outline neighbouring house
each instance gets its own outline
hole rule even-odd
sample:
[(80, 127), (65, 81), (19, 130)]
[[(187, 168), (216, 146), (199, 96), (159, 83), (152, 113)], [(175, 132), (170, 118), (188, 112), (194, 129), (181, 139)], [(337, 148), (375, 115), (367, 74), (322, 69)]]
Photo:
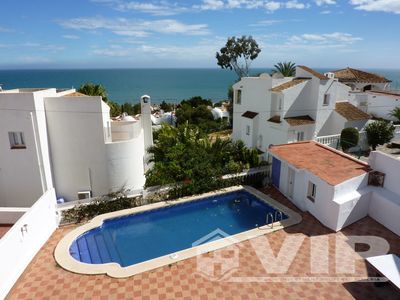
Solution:
[(98, 96), (88, 96), (78, 93), (74, 89), (64, 90), (50, 89), (22, 89), (4, 90), (0, 92), (0, 206), (29, 207), (48, 190), (54, 186), (58, 198), (62, 198), (66, 201), (99, 196), (121, 189), (140, 190), (145, 182), (144, 172), (146, 167), (145, 149), (152, 144), (149, 96), (142, 99), (142, 114), (140, 119), (130, 118), (117, 121), (110, 118), (108, 105)]
[(174, 126), (176, 125), (176, 119), (175, 112), (165, 112), (162, 110), (160, 110), (151, 114), (151, 120), (153, 125), (157, 125), (166, 124)]
[(364, 71), (351, 68), (347, 68), (326, 73), (324, 74), (330, 78), (336, 79), (340, 82), (350, 87), (350, 90), (347, 98), (349, 102), (356, 106), (363, 111), (375, 117), (387, 119), (395, 121), (396, 119), (389, 115), (390, 111), (396, 107), (400, 106), (400, 92), (396, 91), (390, 90), (390, 85), (391, 81), (380, 75)]
[(210, 107), (211, 112), (214, 118), (214, 120), (222, 119), (227, 121), (228, 123), (230, 118), (229, 112), (225, 106), (225, 105), (220, 106), (222, 107), (214, 107), (212, 108)]
[(277, 188), (301, 210), (310, 212), (314, 216), (323, 224), (329, 228), (336, 231), (368, 215), (375, 219), (400, 236), (400, 190), (398, 182), (400, 175), (400, 160), (380, 152), (372, 152), (368, 164), (358, 160), (346, 154), (313, 141), (300, 142), (273, 146), (269, 149), (269, 153), (272, 157), (272, 184)]
[(364, 92), (370, 90), (385, 90), (389, 89), (391, 81), (387, 79), (383, 76), (369, 72), (368, 72), (348, 67), (347, 68), (338, 70), (332, 71), (325, 73), (326, 77), (338, 79), (338, 81), (350, 87), (352, 91), (360, 91)]
[[(328, 77), (304, 66), (296, 66), (296, 77), (272, 77), (267, 74), (262, 74), (258, 77), (244, 77), (238, 82), (234, 84), (233, 135), (234, 140), (243, 140), (248, 147), (255, 147), (264, 152), (270, 145), (287, 143), (305, 140), (310, 140), (322, 135), (330, 135), (340, 133), (343, 128), (356, 125), (360, 129), (366, 124), (370, 116), (348, 102), (344, 101), (348, 96), (351, 88), (335, 79)], [(338, 101), (344, 102), (337, 106)]]

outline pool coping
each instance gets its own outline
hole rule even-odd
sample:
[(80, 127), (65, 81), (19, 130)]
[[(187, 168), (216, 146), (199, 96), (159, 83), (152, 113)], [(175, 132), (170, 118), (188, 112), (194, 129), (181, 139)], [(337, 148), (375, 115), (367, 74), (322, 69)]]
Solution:
[[(57, 263), (64, 269), (74, 273), (90, 275), (105, 274), (114, 278), (126, 278), (144, 272), (181, 261), (205, 253), (223, 248), (238, 243), (263, 235), (300, 223), (302, 219), (299, 214), (254, 188), (247, 186), (234, 186), (203, 194), (187, 197), (174, 201), (164, 201), (133, 208), (108, 213), (97, 216), (87, 223), (76, 228), (65, 235), (57, 245), (54, 252), (54, 256)], [(139, 263), (126, 267), (122, 267), (117, 263), (95, 264), (89, 264), (81, 262), (73, 258), (69, 252), (70, 246), (77, 237), (90, 230), (102, 225), (103, 221), (108, 219), (120, 217), (161, 208), (198, 200), (208, 197), (227, 193), (237, 191), (242, 189), (252, 194), (264, 202), (272, 206), (287, 215), (287, 219), (263, 226), (203, 244)]]

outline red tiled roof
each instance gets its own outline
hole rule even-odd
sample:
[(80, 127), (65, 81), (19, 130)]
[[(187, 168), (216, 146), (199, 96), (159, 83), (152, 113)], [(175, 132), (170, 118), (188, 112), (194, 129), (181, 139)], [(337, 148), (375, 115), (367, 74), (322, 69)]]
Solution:
[(292, 126), (297, 126), (304, 125), (315, 124), (315, 120), (310, 117), (311, 116), (305, 115), (304, 116), (288, 117), (284, 118), (287, 123)]
[(310, 79), (308, 78), (295, 78), (290, 81), (286, 82), (276, 86), (271, 89), (272, 92), (280, 92), (287, 89), (295, 86), (308, 80)]
[(307, 72), (320, 79), (321, 80), (328, 80), (329, 78), (318, 72), (308, 67), (304, 66), (300, 66), (302, 65), (298, 66), (299, 67), (306, 71)]
[(347, 68), (343, 69), (334, 71), (331, 72), (335, 74), (335, 78), (338, 78), (340, 82), (351, 82), (370, 83), (368, 82), (375, 83), (384, 83), (391, 82), (391, 81), (380, 75), (351, 68)]
[(258, 113), (257, 112), (247, 111), (241, 115), (243, 116), (241, 117), (245, 117), (251, 119), (252, 119), (258, 115)]
[(298, 169), (305, 169), (331, 185), (336, 185), (355, 177), (365, 174), (370, 170), (367, 164), (350, 157), (345, 154), (313, 141), (302, 142), (272, 146), (269, 151), (277, 157), (286, 161)]
[(367, 120), (371, 118), (372, 117), (368, 114), (364, 112), (355, 106), (346, 101), (347, 102), (336, 102), (335, 107), (335, 111), (345, 118), (345, 119), (349, 121), (362, 120)]
[(88, 95), (78, 92), (74, 92), (69, 94), (67, 94), (63, 96), (70, 97), (77, 97), (86, 96)]

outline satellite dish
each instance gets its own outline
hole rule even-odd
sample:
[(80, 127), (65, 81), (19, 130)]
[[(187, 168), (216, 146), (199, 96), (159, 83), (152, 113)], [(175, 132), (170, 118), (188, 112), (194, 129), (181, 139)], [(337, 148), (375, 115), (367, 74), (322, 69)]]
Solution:
[(278, 72), (274, 72), (272, 76), (272, 78), (277, 79), (283, 79), (284, 77), (282, 73)]
[(270, 78), (270, 75), (267, 73), (261, 73), (259, 76), (259, 78)]

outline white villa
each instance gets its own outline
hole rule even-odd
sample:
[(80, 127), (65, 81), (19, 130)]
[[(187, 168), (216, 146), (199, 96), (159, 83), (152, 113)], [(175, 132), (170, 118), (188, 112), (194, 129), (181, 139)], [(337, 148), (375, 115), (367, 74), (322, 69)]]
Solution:
[(375, 117), (394, 120), (388, 113), (395, 107), (400, 106), (400, 92), (390, 90), (390, 83), (391, 81), (382, 76), (375, 74), (351, 68), (347, 68), (345, 69), (329, 72), (325, 74), (327, 77), (334, 78), (351, 88), (348, 95), (348, 101), (363, 111)]
[[(296, 77), (271, 76), (262, 73), (259, 77), (244, 77), (238, 82), (234, 84), (233, 135), (234, 140), (243, 140), (247, 147), (255, 147), (264, 152), (271, 145), (282, 144), (306, 140), (311, 140), (317, 137), (338, 134), (346, 127), (354, 127), (361, 130), (372, 116), (388, 118), (388, 113), (395, 107), (400, 105), (400, 95), (388, 90), (390, 81), (380, 76), (352, 69), (341, 70), (327, 73), (323, 75), (305, 66), (296, 66)], [(352, 78), (343, 75), (353, 72), (357, 75)]]
[(368, 215), (398, 235), (400, 235), (400, 190), (398, 182), (400, 175), (400, 160), (381, 152), (375, 151), (371, 153), (368, 164), (360, 161), (346, 154), (313, 141), (307, 141), (273, 146), (268, 150), (272, 157), (272, 184), (277, 188), (302, 211), (308, 211), (327, 227), (335, 231), (339, 231), (344, 227), (351, 224)]
[(109, 115), (110, 107), (98, 96), (88, 96), (78, 93), (74, 89), (60, 90), (51, 88), (47, 89), (17, 89), (0, 91), (0, 207), (30, 207), (37, 199), (54, 186), (58, 198), (68, 201), (99, 196), (121, 189), (134, 191), (142, 189), (145, 181), (145, 149), (152, 144), (152, 140), (149, 97), (142, 97), (142, 111), (141, 120), (130, 117), (117, 121), (111, 120)]

